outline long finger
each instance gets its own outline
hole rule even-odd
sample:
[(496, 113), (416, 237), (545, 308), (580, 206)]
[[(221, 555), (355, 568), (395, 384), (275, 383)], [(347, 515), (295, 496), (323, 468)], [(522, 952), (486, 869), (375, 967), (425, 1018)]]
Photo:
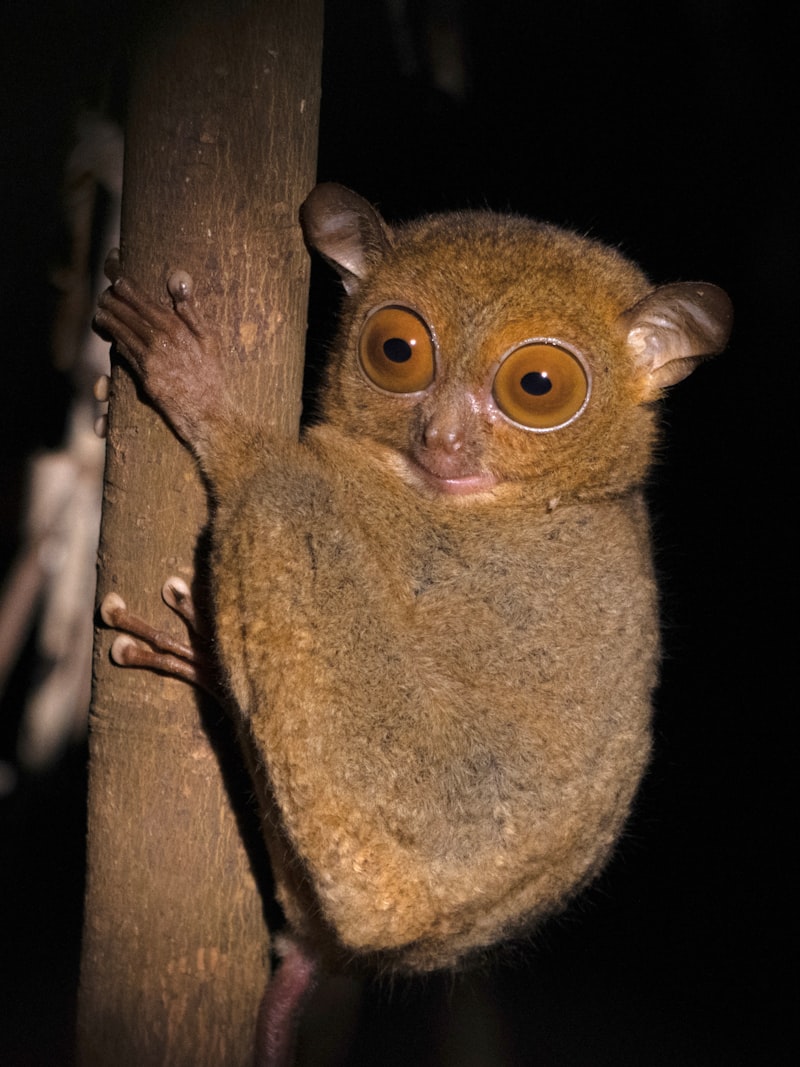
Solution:
[(195, 664), (172, 654), (160, 652), (143, 646), (128, 634), (121, 634), (114, 639), (111, 648), (111, 658), (118, 666), (143, 668), (157, 671), (182, 679), (202, 688), (206, 688), (206, 683), (201, 672)]
[(175, 638), (164, 630), (158, 629), (128, 610), (124, 600), (116, 593), (106, 594), (100, 606), (100, 612), (103, 622), (112, 627), (144, 640), (161, 652), (171, 654), (191, 663), (195, 663), (196, 657), (194, 650), (187, 644)]
[(116, 338), (115, 323), (122, 323), (132, 335), (136, 336), (143, 346), (152, 345), (159, 332), (168, 337), (174, 337), (177, 324), (174, 313), (144, 296), (124, 278), (119, 278), (115, 284), (104, 291), (98, 299), (98, 312), (95, 317), (96, 324), (107, 329)]
[(94, 317), (94, 326), (100, 333), (112, 338), (121, 348), (128, 351), (138, 362), (143, 364), (149, 352), (155, 348), (161, 348), (167, 338), (180, 344), (180, 338), (176, 334), (176, 329), (181, 330), (186, 328), (177, 321), (173, 313), (165, 312), (163, 317), (165, 321), (161, 323), (152, 321), (157, 316), (145, 317), (139, 311), (117, 295), (115, 289), (108, 289), (99, 297), (97, 310)]
[(111, 287), (105, 290), (100, 299), (100, 304), (108, 304), (117, 300), (131, 308), (151, 327), (167, 331), (174, 323), (173, 309), (162, 305), (148, 295), (125, 275), (119, 275)]
[(167, 286), (169, 292), (173, 299), (175, 311), (195, 336), (202, 341), (208, 334), (205, 320), (195, 300), (193, 278), (185, 271), (179, 270), (172, 273), (168, 279)]
[(123, 356), (129, 359), (141, 370), (145, 361), (147, 350), (147, 340), (140, 332), (132, 328), (112, 311), (101, 307), (96, 311), (93, 321), (94, 328), (103, 336), (112, 340)]

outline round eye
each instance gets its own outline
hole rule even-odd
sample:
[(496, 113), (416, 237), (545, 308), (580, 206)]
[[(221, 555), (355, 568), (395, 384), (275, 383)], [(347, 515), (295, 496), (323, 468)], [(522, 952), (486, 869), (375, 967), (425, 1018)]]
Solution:
[(434, 346), (428, 326), (419, 315), (407, 308), (396, 306), (385, 306), (374, 311), (367, 319), (362, 329), (358, 347), (361, 366), (368, 379), (377, 387), (388, 392), (406, 394), (421, 392), (432, 383), (435, 372)]
[(545, 431), (562, 427), (579, 415), (587, 403), (590, 391), (590, 383), (587, 371), (579, 358), (566, 349), (551, 343), (536, 342), (523, 345), (511, 351), (498, 368), (493, 385), (493, 395), (498, 406), (510, 420), (532, 430)]

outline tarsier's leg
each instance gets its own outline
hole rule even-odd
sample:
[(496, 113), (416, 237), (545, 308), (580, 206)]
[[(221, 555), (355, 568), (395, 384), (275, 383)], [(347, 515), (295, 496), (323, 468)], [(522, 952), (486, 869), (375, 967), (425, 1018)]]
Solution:
[(200, 648), (181, 642), (165, 632), (156, 628), (129, 611), (123, 599), (116, 593), (109, 593), (103, 600), (100, 607), (101, 618), (109, 626), (122, 632), (112, 644), (111, 655), (114, 662), (120, 666), (141, 668), (159, 671), (181, 678), (216, 695), (211, 667), (203, 652), (204, 638), (189, 587), (179, 577), (168, 578), (162, 590), (162, 596), (166, 604), (183, 618)]

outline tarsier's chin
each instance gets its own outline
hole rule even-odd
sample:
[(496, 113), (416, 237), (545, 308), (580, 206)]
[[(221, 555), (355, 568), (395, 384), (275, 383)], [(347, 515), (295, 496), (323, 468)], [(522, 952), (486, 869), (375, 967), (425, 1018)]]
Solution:
[(279, 893), (296, 936), (321, 954), (374, 955), (390, 966), (422, 970), (453, 965), (557, 909), (601, 868), (621, 828), (649, 755), (650, 704), (658, 657), (657, 608), (642, 491), (657, 431), (654, 401), (727, 340), (731, 314), (725, 293), (703, 282), (654, 286), (618, 252), (547, 224), (485, 212), (441, 215), (392, 229), (366, 201), (339, 185), (320, 185), (300, 212), (306, 240), (340, 274), (346, 294), (319, 422), (295, 445), (272, 442), (264, 430), (220, 410), (220, 350), (201, 318), (202, 279), (173, 291), (174, 309), (163, 309), (122, 276), (103, 297), (97, 322), (139, 374), (152, 400), (197, 455), (217, 499), (211, 564), (219, 658), (245, 734), (256, 751)]

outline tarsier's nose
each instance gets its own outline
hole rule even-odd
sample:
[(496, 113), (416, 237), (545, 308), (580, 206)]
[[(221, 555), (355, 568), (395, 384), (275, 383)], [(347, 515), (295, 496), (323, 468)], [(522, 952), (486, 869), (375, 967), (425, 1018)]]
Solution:
[(455, 454), (463, 448), (465, 433), (463, 421), (453, 413), (444, 412), (434, 415), (428, 423), (424, 431), (424, 441), (427, 448), (444, 452), (448, 454)]
[(462, 452), (474, 450), (477, 436), (475, 405), (471, 396), (466, 391), (448, 390), (438, 396), (435, 406), (430, 412), (424, 427), (422, 437), (424, 447), (431, 452), (453, 457)]

